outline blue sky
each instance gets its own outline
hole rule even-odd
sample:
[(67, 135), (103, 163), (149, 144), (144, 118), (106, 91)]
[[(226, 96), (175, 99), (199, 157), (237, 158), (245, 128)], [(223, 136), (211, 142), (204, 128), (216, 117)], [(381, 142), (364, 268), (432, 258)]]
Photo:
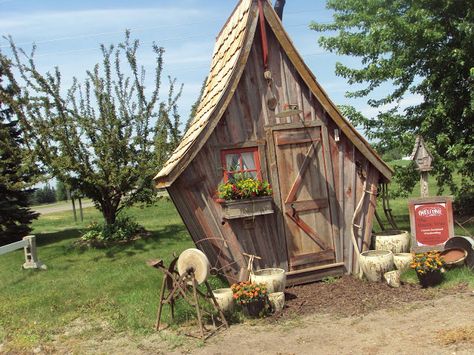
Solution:
[[(44, 72), (58, 66), (61, 70), (66, 84), (71, 82), (71, 77), (84, 78), (85, 72), (101, 59), (99, 44), (117, 43), (122, 40), (125, 29), (131, 29), (133, 38), (139, 38), (142, 44), (139, 60), (151, 75), (153, 61), (151, 46), (152, 41), (165, 48), (165, 74), (177, 78), (177, 82), (185, 84), (179, 106), (182, 119), (186, 121), (192, 103), (196, 100), (203, 80), (208, 73), (215, 37), (238, 1), (236, 0), (139, 0), (135, 1), (113, 0), (80, 1), (34, 0), (0, 0), (0, 35), (13, 35), (15, 43), (28, 50), (33, 42), (37, 44), (37, 65)], [(329, 53), (320, 48), (317, 43), (319, 33), (309, 30), (308, 26), (311, 21), (330, 22), (333, 14), (325, 8), (325, 0), (306, 1), (300, 0), (287, 0), (283, 23), (300, 53), (335, 104), (351, 104), (369, 116), (377, 112), (362, 100), (348, 100), (343, 95), (349, 88), (345, 80), (334, 75), (334, 66), (337, 61), (357, 64), (355, 60)], [(3, 37), (0, 41), (0, 49), (8, 55), (8, 46)], [(413, 102), (416, 97), (407, 97), (406, 104)], [(160, 97), (165, 98), (167, 93), (163, 90)]]

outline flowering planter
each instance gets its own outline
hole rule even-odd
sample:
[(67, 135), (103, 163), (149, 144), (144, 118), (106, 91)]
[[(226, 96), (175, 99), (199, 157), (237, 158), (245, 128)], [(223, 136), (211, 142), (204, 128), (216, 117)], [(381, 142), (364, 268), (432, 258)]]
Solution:
[(265, 305), (265, 300), (261, 299), (259, 299), (256, 301), (247, 303), (243, 303), (241, 304), (242, 308), (242, 310), (245, 316), (254, 318), (259, 317), (264, 309)]
[(418, 278), (421, 285), (424, 288), (437, 285), (441, 283), (443, 279), (443, 275), (441, 271), (442, 270), (435, 270), (433, 271), (427, 272), (423, 274), (417, 273)]
[(253, 199), (231, 200), (226, 200), (220, 203), (223, 209), (223, 217), (226, 219), (233, 219), (250, 217), (254, 216), (270, 214), (274, 213), (271, 196), (266, 196)]

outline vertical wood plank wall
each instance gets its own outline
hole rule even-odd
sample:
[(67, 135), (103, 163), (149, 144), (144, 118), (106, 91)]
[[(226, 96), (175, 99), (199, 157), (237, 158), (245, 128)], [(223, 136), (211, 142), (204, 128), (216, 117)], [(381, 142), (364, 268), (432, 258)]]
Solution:
[[(380, 174), (339, 130), (340, 139), (336, 143), (335, 132), (338, 128), (300, 77), (277, 41), (270, 28), (267, 26), (269, 49), (269, 68), (273, 79), (270, 87), (264, 77), (259, 29), (257, 30), (253, 46), (239, 85), (226, 111), (209, 139), (193, 161), (168, 190), (194, 241), (209, 256), (212, 266), (225, 267), (224, 271), (230, 281), (234, 281), (241, 268), (246, 267), (246, 261), (241, 253), (245, 252), (262, 256), (262, 260), (255, 263), (255, 267), (280, 267), (288, 270), (287, 248), (281, 213), (281, 202), (276, 190), (274, 198), (275, 214), (255, 217), (253, 221), (234, 220), (223, 221), (221, 205), (215, 201), (217, 185), (222, 181), (220, 153), (222, 149), (252, 146), (258, 146), (261, 159), (263, 178), (269, 180), (272, 185), (276, 185), (271, 173), (278, 173), (278, 168), (272, 158), (271, 125), (304, 122), (316, 122), (322, 124), (327, 157), (330, 161), (330, 183), (335, 203), (331, 211), (338, 246), (337, 261), (344, 262), (347, 272), (357, 271), (358, 267), (355, 263), (354, 252), (350, 238), (351, 222), (355, 207), (363, 194), (364, 179), (368, 179), (367, 189), (376, 190)], [(357, 234), (361, 250), (367, 249), (370, 242), (375, 201), (375, 195), (366, 194), (363, 209), (357, 222), (361, 227)], [(275, 117), (285, 103), (297, 104), (303, 113), (287, 118)], [(267, 99), (275, 97), (279, 103), (275, 111), (268, 110)]]

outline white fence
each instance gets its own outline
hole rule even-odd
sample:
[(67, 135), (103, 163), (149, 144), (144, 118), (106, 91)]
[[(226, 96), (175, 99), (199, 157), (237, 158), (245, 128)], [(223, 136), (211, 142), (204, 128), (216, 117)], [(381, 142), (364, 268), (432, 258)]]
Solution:
[(25, 269), (42, 269), (44, 270), (48, 267), (38, 260), (36, 242), (36, 238), (33, 234), (25, 237), (20, 241), (5, 245), (0, 247), (0, 255), (8, 253), (18, 249), (24, 248), (25, 262), (22, 267)]

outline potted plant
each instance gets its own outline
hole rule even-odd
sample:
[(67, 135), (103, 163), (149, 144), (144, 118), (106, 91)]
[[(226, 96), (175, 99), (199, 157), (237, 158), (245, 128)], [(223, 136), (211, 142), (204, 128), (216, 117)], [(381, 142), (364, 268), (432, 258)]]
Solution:
[(427, 252), (414, 254), (412, 264), (411, 262), (410, 267), (416, 271), (420, 284), (425, 288), (431, 286), (441, 283), (443, 276), (445, 261), (440, 255), (440, 251), (431, 251)]
[(271, 199), (272, 192), (271, 185), (266, 181), (262, 181), (249, 177), (242, 177), (220, 184), (217, 191), (218, 199), (222, 206), (224, 218), (229, 219), (248, 217), (273, 213), (272, 198)]
[(241, 305), (244, 314), (251, 317), (255, 317), (262, 316), (268, 304), (268, 299), (267, 290), (265, 284), (254, 283), (250, 281), (234, 283), (231, 287), (233, 293), (233, 297), (236, 303)]

